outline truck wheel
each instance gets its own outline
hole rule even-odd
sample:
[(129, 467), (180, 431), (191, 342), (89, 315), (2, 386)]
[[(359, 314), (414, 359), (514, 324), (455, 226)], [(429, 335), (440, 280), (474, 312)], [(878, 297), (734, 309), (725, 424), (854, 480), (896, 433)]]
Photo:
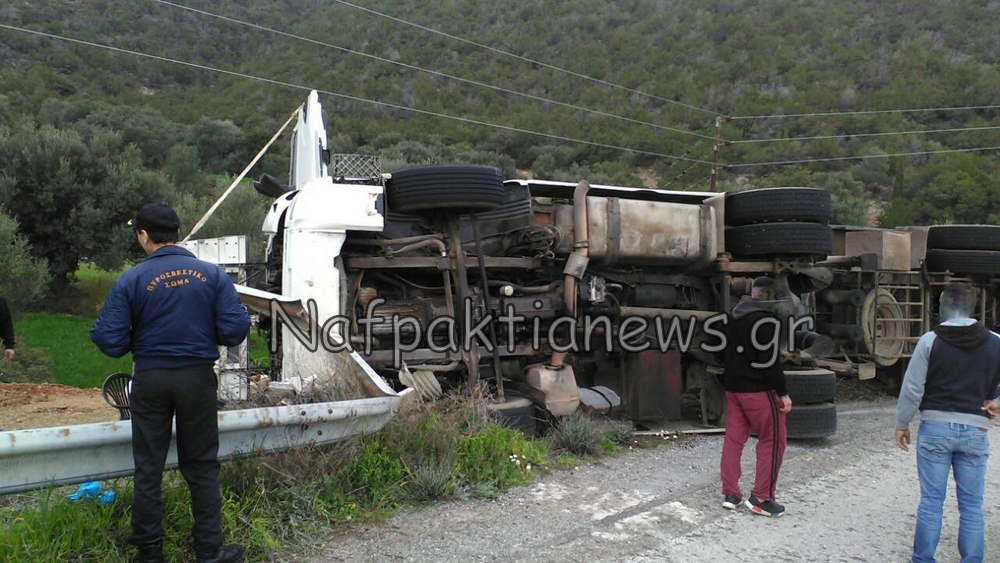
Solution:
[(386, 184), (387, 207), (395, 213), (424, 213), (430, 211), (463, 211), (472, 212), (496, 209), (502, 205), (504, 190), (503, 180), (499, 168), (471, 165), (432, 165), (405, 169), (393, 172)]
[(1000, 251), (978, 250), (927, 249), (925, 260), (927, 270), (933, 272), (940, 272), (949, 271), (955, 274), (980, 274), (993, 275), (1000, 274)]
[(1000, 251), (1000, 226), (988, 225), (940, 225), (929, 227), (927, 235), (927, 249), (964, 250), (981, 250)]
[(516, 430), (520, 430), (525, 436), (532, 437), (537, 436), (537, 424), (535, 406), (529, 399), (520, 397), (507, 397), (506, 402), (502, 403), (489, 403), (487, 408), (492, 418), (500, 425)]
[(770, 188), (751, 190), (732, 194), (726, 196), (725, 219), (726, 225), (739, 226), (757, 223), (792, 221), (827, 224), (830, 220), (832, 213), (831, 195), (826, 190), (817, 188)]
[(836, 398), (837, 388), (837, 378), (834, 372), (824, 369), (813, 369), (811, 370), (785, 371), (785, 377), (787, 392), (793, 403), (793, 412), (795, 406), (832, 401)]
[(837, 415), (835, 403), (827, 402), (809, 405), (797, 405), (793, 403), (792, 410), (786, 414), (786, 420), (787, 438), (792, 439), (808, 439), (825, 438), (835, 434), (837, 426)]
[(726, 251), (734, 256), (759, 257), (779, 255), (796, 256), (813, 256), (825, 258), (832, 251), (832, 230), (828, 225), (816, 223), (786, 222), (784, 223), (766, 223), (727, 228), (725, 236)]
[(901, 306), (889, 290), (882, 288), (870, 291), (866, 296), (861, 311), (859, 322), (861, 326), (865, 348), (879, 366), (891, 366), (897, 362), (904, 350), (909, 326), (903, 321), (906, 317)]

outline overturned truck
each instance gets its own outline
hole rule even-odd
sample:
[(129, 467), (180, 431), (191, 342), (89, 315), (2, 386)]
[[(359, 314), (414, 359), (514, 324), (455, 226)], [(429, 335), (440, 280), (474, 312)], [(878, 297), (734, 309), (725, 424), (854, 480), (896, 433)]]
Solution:
[[(457, 164), (422, 166), (382, 174), (376, 158), (328, 154), (323, 113), (314, 93), (302, 108), (293, 142), (291, 177), (287, 183), (265, 175), (254, 186), (274, 200), (263, 226), (270, 239), (259, 290), (300, 301), (316, 321), (310, 334), (286, 322), (263, 323), (272, 346), (274, 370), (282, 377), (308, 377), (327, 356), (350, 348), (394, 385), (413, 387), (424, 396), (467, 383), (486, 386), (493, 398), (491, 410), (529, 432), (541, 415), (562, 416), (584, 406), (644, 423), (695, 416), (708, 425), (724, 418), (724, 395), (719, 384), (719, 323), (759, 275), (777, 276), (788, 286), (800, 316), (813, 320), (816, 293), (830, 286), (833, 273), (821, 264), (832, 252), (830, 194), (820, 189), (785, 188), (730, 194), (683, 192), (533, 180), (505, 180), (495, 167)], [(795, 408), (789, 418), (790, 436), (825, 437), (836, 431), (836, 374), (817, 365), (818, 359), (835, 353), (834, 341), (807, 322), (794, 331), (794, 341), (766, 343), (785, 364)]]
[(771, 188), (734, 193), (684, 192), (534, 180), (505, 180), (495, 167), (460, 164), (420, 166), (382, 174), (377, 157), (329, 154), (325, 118), (314, 92), (301, 108), (293, 142), (289, 182), (265, 175), (254, 186), (273, 201), (263, 226), (268, 238), (265, 269), (256, 290), (301, 304), (302, 318), (312, 318), (308, 332), (286, 318), (261, 323), (272, 350), (271, 367), (274, 378), (309, 377), (329, 371), (330, 360), (347, 349), (398, 389), (407, 386), (426, 398), (458, 385), (484, 385), (492, 398), (491, 410), (527, 432), (535, 432), (538, 420), (565, 415), (583, 407), (645, 423), (693, 418), (708, 426), (724, 422), (725, 396), (719, 383), (722, 322), (758, 275), (776, 276), (791, 294), (797, 320), (785, 338), (764, 343), (784, 365), (794, 408), (788, 416), (789, 437), (822, 438), (836, 432), (837, 372), (871, 379), (879, 373), (898, 382), (919, 335), (935, 324), (933, 297), (948, 280), (967, 279), (985, 290), (980, 315), (992, 327), (995, 319), (994, 282), (1000, 271), (995, 227), (955, 226), (893, 230), (832, 226), (830, 193), (814, 188)]

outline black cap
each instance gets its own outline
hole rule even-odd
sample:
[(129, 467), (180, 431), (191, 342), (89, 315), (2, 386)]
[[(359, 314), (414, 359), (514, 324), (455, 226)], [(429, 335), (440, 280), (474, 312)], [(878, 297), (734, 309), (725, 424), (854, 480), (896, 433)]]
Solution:
[(137, 231), (144, 230), (148, 232), (165, 233), (173, 233), (178, 231), (180, 224), (178, 216), (171, 207), (165, 204), (156, 204), (151, 203), (143, 205), (134, 219), (129, 221), (127, 224)]

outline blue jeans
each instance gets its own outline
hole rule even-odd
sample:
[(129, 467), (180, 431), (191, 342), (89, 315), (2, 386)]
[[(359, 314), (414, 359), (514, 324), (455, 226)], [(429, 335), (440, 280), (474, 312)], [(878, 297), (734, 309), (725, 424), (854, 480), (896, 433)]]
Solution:
[(960, 516), (958, 546), (962, 563), (982, 563), (984, 556), (984, 522), (982, 509), (989, 445), (986, 431), (970, 425), (929, 421), (922, 421), (917, 436), (917, 465), (922, 498), (918, 508), (912, 563), (933, 563), (941, 532), (943, 505), (946, 495), (949, 471), (954, 472)]

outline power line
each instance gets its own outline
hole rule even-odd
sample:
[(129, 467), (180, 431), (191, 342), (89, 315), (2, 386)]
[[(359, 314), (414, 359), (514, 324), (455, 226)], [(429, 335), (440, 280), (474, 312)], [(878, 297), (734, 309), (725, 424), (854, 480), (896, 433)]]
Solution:
[(895, 113), (941, 112), (992, 109), (1000, 109), (1000, 105), (981, 105), (979, 106), (968, 106), (902, 109), (876, 110), (868, 110), (833, 112), (800, 113), (796, 114), (755, 115), (747, 116), (730, 116), (726, 118), (729, 120), (739, 120), (800, 117), (865, 115)]
[(368, 8), (351, 3), (344, 0), (333, 0), (339, 3), (384, 18), (458, 41), (533, 64), (600, 84), (657, 100), (718, 116), (718, 112), (651, 94), (562, 68), (507, 51), (444, 32), (418, 24)]
[(319, 89), (218, 68), (97, 43), (4, 24), (0, 24), (0, 28), (8, 29), (78, 44), (101, 48), (132, 55), (186, 66), (300, 90), (309, 91), (314, 90), (324, 94), (349, 100), (371, 104), (478, 125), (553, 139), (615, 150), (629, 151), (639, 154), (692, 162), (709, 162), (655, 152), (590, 141), (513, 127), (425, 110)]
[(953, 153), (1000, 150), (1000, 146), (992, 146), (990, 147), (980, 147), (964, 149), (946, 149), (931, 151), (923, 151), (902, 153), (880, 154), (852, 156), (808, 159), (765, 162), (759, 162), (739, 164), (725, 165), (724, 168), (730, 169), (735, 168), (761, 166), (794, 164), (862, 159), (884, 158), (939, 154), (946, 153)]
[[(696, 149), (702, 142), (702, 139), (698, 139), (700, 140), (695, 141), (693, 145), (686, 151), (681, 156), (686, 156)], [(673, 166), (677, 162), (672, 160), (667, 166), (668, 169)]]
[(573, 104), (562, 102), (477, 81), (385, 58), (344, 47), (324, 42), (266, 27), (218, 14), (186, 6), (165, 0), (152, 0), (156, 2), (178, 8), (286, 37), (338, 50), (347, 53), (356, 55), (449, 79), (501, 92), (590, 113), (673, 132), (703, 138), (715, 138), (711, 136), (618, 115)]
[(711, 174), (688, 185), (684, 190), (685, 191), (690, 191), (691, 189), (692, 188), (701, 183), (705, 183), (710, 182), (711, 178)]
[(1000, 126), (981, 126), (979, 127), (957, 128), (925, 130), (917, 130), (893, 132), (866, 133), (795, 137), (766, 139), (757, 139), (735, 140), (726, 141), (726, 145), (748, 143), (764, 143), (786, 141), (797, 141), (830, 139), (864, 137), (891, 136), (913, 134), (931, 134), (951, 132), (979, 131), (984, 130), (993, 130), (1000, 129)]
[[(702, 163), (698, 162), (694, 162), (687, 168), (680, 173), (675, 176), (662, 187), (665, 189), (683, 177), (695, 167)], [(709, 180), (711, 177), (709, 175)]]

